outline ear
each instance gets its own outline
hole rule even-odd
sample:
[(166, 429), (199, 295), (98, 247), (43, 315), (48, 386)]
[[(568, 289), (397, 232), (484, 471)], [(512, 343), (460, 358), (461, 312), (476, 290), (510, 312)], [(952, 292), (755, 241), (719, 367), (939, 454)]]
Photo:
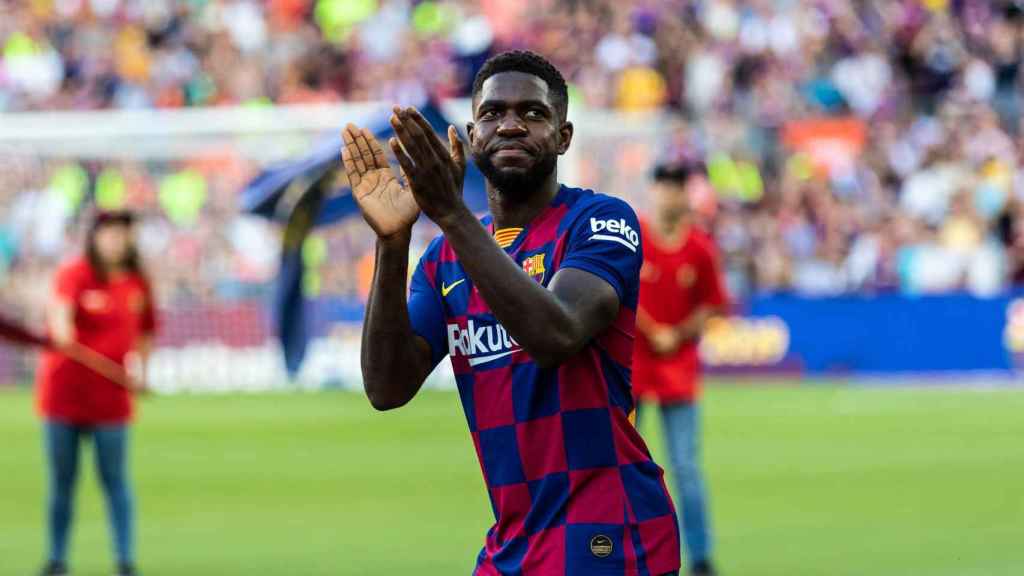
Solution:
[(558, 150), (558, 155), (564, 155), (570, 146), (574, 133), (574, 127), (572, 123), (566, 120), (559, 129), (560, 140)]
[(467, 122), (466, 126), (466, 130), (468, 137), (468, 141), (471, 147), (474, 145), (475, 135), (474, 130), (475, 126), (473, 122)]

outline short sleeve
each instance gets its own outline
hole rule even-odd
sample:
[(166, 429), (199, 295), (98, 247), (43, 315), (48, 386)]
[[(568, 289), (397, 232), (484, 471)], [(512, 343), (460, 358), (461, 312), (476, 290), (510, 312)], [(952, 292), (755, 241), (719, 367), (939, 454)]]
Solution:
[(427, 274), (426, 268), (429, 264), (425, 254), (417, 266), (411, 282), (408, 304), (408, 311), (413, 331), (427, 341), (431, 349), (431, 358), (432, 366), (436, 366), (448, 353), (445, 334), (445, 325), (443, 308), (440, 296)]
[(728, 303), (728, 296), (723, 281), (723, 276), (719, 261), (719, 257), (713, 244), (709, 243), (704, 256), (701, 261), (701, 269), (698, 275), (698, 286), (700, 302), (705, 305), (716, 307), (725, 307)]
[(584, 209), (574, 222), (570, 231), (565, 255), (559, 268), (577, 268), (599, 276), (615, 289), (621, 302), (627, 302), (636, 297), (639, 280), (639, 271), (643, 261), (641, 245), (640, 226), (636, 215), (632, 208), (622, 200), (602, 196)]
[(157, 331), (158, 325), (158, 313), (156, 303), (151, 285), (147, 280), (143, 279), (141, 283), (145, 299), (145, 305), (142, 317), (142, 329), (144, 334), (151, 335)]
[(82, 276), (80, 267), (73, 265), (64, 265), (58, 269), (55, 275), (53, 286), (53, 295), (59, 299), (75, 303), (81, 291), (82, 283)]

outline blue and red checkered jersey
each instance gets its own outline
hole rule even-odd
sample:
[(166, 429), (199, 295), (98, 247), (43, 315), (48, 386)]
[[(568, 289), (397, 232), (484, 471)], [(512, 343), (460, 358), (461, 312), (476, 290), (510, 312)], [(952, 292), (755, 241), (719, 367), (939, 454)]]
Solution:
[(615, 321), (576, 355), (556, 368), (540, 369), (497, 320), (460, 263), (451, 245), (441, 236), (432, 242), (415, 271), (410, 291), (409, 310), (414, 331), (430, 344), (435, 364), (450, 355), (466, 417), (486, 483), (496, 522), (488, 533), (474, 573), (478, 576), (503, 575), (541, 576), (660, 575), (680, 569), (679, 535), (675, 513), (662, 473), (628, 418), (633, 409), (630, 377), (640, 270), (642, 263), (640, 228), (634, 211), (621, 200), (586, 190), (562, 186), (553, 202), (524, 229), (495, 230), (490, 218), (483, 219), (507, 254), (532, 278), (546, 286), (561, 268), (578, 268), (606, 280), (618, 294), (621, 308)]

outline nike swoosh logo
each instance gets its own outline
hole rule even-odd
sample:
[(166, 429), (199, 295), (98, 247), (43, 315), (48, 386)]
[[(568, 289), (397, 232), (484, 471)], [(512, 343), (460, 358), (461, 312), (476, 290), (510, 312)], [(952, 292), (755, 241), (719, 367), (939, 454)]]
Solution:
[(465, 277), (447, 286), (442, 282), (441, 292), (443, 297), (447, 297), (450, 292), (456, 287), (465, 281)]
[(486, 356), (471, 358), (468, 362), (470, 366), (474, 366), (492, 361), (515, 353), (519, 351), (519, 349), (514, 349), (507, 351), (503, 352)]
[(599, 240), (612, 241), (621, 244), (626, 247), (631, 251), (636, 252), (637, 250), (636, 246), (635, 246), (625, 239), (620, 237), (616, 236), (601, 234), (593, 234), (588, 240), (590, 241), (595, 240)]

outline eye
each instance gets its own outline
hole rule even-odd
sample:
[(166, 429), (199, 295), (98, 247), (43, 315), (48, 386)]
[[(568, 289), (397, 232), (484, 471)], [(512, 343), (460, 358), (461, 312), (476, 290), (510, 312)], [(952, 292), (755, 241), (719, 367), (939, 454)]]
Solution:
[(531, 109), (526, 112), (525, 118), (529, 120), (540, 120), (544, 119), (545, 115), (541, 110), (537, 109)]
[(493, 109), (489, 109), (481, 112), (479, 114), (478, 120), (482, 121), (493, 120), (497, 119), (497, 113)]

